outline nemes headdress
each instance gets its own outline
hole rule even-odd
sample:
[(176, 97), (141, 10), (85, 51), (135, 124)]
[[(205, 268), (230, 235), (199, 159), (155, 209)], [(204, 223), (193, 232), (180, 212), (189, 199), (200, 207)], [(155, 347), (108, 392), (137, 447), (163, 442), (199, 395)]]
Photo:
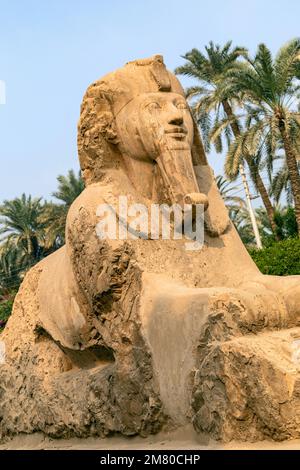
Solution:
[(114, 72), (107, 75), (101, 80), (101, 84), (107, 91), (115, 115), (130, 101), (141, 93), (162, 92), (173, 92), (178, 93), (184, 96), (184, 92), (177, 78), (166, 69), (162, 55), (156, 55), (146, 59), (142, 59), (129, 62), (123, 67)]
[(165, 92), (173, 92), (185, 96), (183, 88), (176, 77), (166, 69), (162, 55), (155, 55), (149, 58), (136, 60), (129, 62), (123, 67), (105, 76), (88, 87), (81, 106), (81, 114), (78, 126), (78, 152), (83, 175), (87, 183), (98, 180), (101, 175), (101, 169), (110, 167), (116, 164), (115, 151), (110, 145), (119, 143), (114, 121), (115, 116), (133, 99), (142, 93)]

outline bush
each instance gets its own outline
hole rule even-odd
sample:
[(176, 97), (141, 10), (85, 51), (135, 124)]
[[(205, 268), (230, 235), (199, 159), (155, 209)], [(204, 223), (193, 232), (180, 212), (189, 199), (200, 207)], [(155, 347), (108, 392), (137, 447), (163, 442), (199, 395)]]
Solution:
[(250, 254), (260, 270), (263, 274), (278, 275), (284, 276), (285, 275), (293, 275), (300, 274), (300, 238), (290, 238), (282, 241), (271, 244), (271, 245), (260, 250), (254, 249), (249, 249)]
[(0, 331), (3, 329), (8, 319), (11, 314), (14, 300), (14, 296), (10, 296), (9, 298), (0, 302)]

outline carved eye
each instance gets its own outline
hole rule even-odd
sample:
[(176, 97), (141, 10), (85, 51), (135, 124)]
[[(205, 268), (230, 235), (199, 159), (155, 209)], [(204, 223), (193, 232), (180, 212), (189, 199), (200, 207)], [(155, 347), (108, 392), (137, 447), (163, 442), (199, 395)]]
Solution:
[(185, 102), (181, 101), (176, 103), (176, 107), (179, 109), (187, 109), (187, 104)]
[(160, 109), (162, 107), (158, 104), (160, 103), (154, 102), (152, 102), (148, 104), (147, 107), (148, 110), (152, 111)]

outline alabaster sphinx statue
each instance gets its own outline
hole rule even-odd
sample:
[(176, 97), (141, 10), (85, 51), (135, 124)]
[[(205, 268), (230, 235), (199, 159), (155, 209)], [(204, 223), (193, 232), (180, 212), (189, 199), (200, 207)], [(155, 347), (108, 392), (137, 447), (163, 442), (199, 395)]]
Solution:
[[(115, 432), (125, 435), (146, 435), (191, 424), (196, 431), (221, 440), (255, 440), (270, 438), (279, 440), (300, 437), (300, 276), (280, 277), (262, 275), (248, 254), (230, 220), (217, 188), (182, 88), (176, 77), (166, 69), (161, 56), (157, 55), (150, 58), (133, 61), (90, 85), (83, 99), (78, 129), (78, 153), (86, 188), (72, 205), (67, 218), (65, 246), (39, 263), (28, 272), (16, 297), (12, 314), (0, 338), (6, 354), (0, 366), (0, 427), (2, 437), (22, 433), (42, 432), (52, 436), (106, 436)], [(98, 236), (99, 205), (106, 204), (117, 209), (119, 196), (126, 196), (128, 203), (149, 207), (154, 204), (203, 205), (204, 240), (200, 250), (186, 250), (186, 239), (164, 239), (160, 237), (121, 238), (111, 239)]]

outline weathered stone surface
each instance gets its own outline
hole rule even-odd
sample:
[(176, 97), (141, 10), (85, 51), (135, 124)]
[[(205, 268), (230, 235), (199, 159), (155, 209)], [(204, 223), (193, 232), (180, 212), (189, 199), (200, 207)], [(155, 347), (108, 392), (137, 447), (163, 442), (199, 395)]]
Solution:
[[(219, 440), (299, 437), (299, 345), (298, 340), (300, 285), (298, 276), (282, 278), (262, 275), (254, 264), (230, 222), (206, 159), (198, 132), (176, 77), (167, 71), (160, 55), (150, 58), (132, 62), (91, 85), (84, 96), (78, 130), (79, 159), (87, 187), (69, 210), (66, 231), (66, 245), (29, 271), (17, 295), (12, 315), (0, 339), (6, 346), (6, 360), (0, 367), (0, 427), (2, 436), (40, 431), (55, 437), (66, 436), (106, 435), (116, 431), (126, 435), (156, 433), (163, 427), (178, 427), (192, 421), (196, 430), (207, 432)], [(108, 204), (116, 209), (117, 219), (123, 219), (117, 203), (119, 196), (126, 196), (129, 203), (139, 203), (150, 209), (152, 203), (204, 205), (205, 240), (201, 251), (186, 250), (186, 239), (164, 240), (161, 236), (144, 239), (102, 239), (99, 235), (99, 204)]]
[(300, 337), (300, 328), (293, 329), (255, 335), (251, 334), (221, 343), (212, 344), (210, 349), (200, 363), (201, 365), (195, 374), (193, 400), (193, 409), (195, 413), (193, 420), (195, 428), (200, 431), (209, 432), (211, 436), (226, 441), (234, 439), (243, 440), (259, 440), (267, 438), (278, 440), (300, 437), (300, 411), (299, 394), (300, 366), (293, 358), (293, 345)]

